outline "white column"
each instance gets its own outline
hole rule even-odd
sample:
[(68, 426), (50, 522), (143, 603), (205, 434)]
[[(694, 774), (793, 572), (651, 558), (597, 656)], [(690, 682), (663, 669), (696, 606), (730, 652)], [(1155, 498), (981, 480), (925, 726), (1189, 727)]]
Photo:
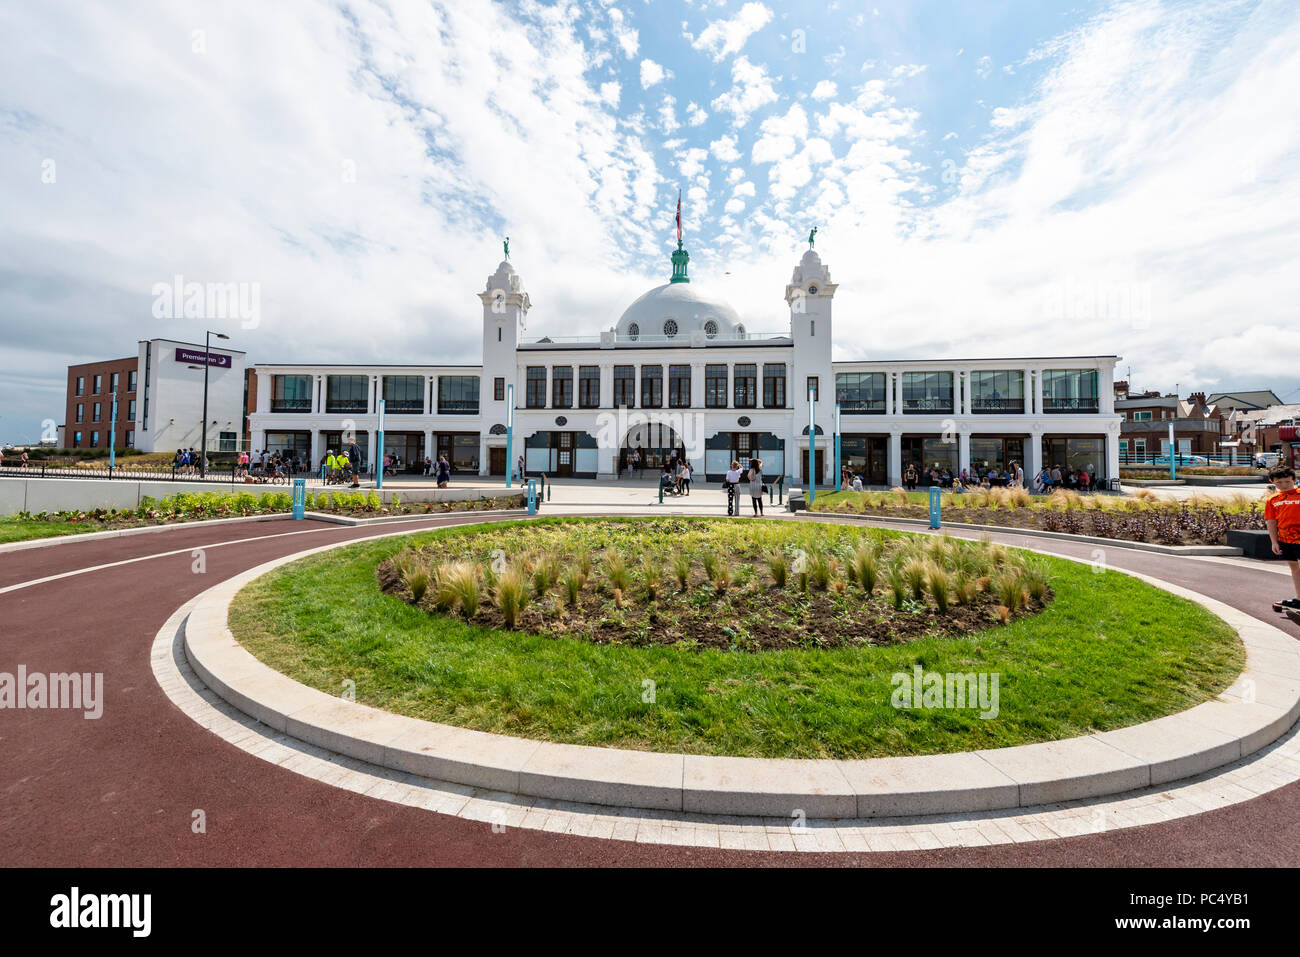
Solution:
[(705, 362), (691, 362), (691, 408), (696, 409), (703, 409), (705, 402), (705, 391), (704, 386)]
[(1032, 414), (1042, 414), (1043, 406), (1042, 370), (1035, 369), (1031, 371), (1033, 387), (1032, 395), (1033, 401)]
[(896, 382), (895, 385), (895, 414), (902, 415), (904, 410), (903, 391), (903, 372), (895, 373)]
[(259, 370), (257, 374), (257, 412), (262, 413), (270, 413), (271, 405), (272, 376)]
[(1114, 390), (1113, 371), (1108, 372), (1104, 369), (1098, 369), (1099, 408), (1100, 414), (1111, 415), (1115, 414), (1115, 408), (1114, 404), (1115, 398)]
[(1034, 487), (1034, 478), (1042, 470), (1041, 441), (1042, 437), (1041, 432), (1031, 431), (1026, 440), (1025, 448), (1026, 462), (1024, 466), (1026, 488), (1032, 491)]
[(313, 403), (311, 411), (315, 414), (323, 413), (324, 409), (324, 376), (317, 373), (314, 377), (313, 391), (312, 395)]
[(890, 487), (902, 485), (901, 446), (901, 434), (895, 431), (890, 433), (888, 441), (888, 457), (887, 480)]
[(1101, 477), (1107, 480), (1117, 478), (1119, 473), (1119, 448), (1118, 443), (1119, 435), (1118, 431), (1112, 431), (1108, 430), (1105, 435), (1106, 473)]
[(377, 397), (376, 399), (379, 377), (376, 375), (371, 375), (367, 399), (368, 403), (367, 410), (368, 415), (377, 415)]
[[(424, 456), (436, 463), (436, 449), (434, 445), (434, 431), (427, 428), (424, 432)], [(423, 463), (421, 463), (421, 470), (423, 470)]]
[(895, 401), (895, 384), (894, 382), (895, 374), (891, 372), (886, 372), (886, 387), (885, 391), (886, 395), (886, 415), (891, 416), (896, 414)]
[[(436, 378), (432, 375), (426, 376), (425, 415), (436, 415)], [(482, 397), (482, 383), (480, 383), (480, 394)]]
[(320, 431), (313, 427), (310, 434), (310, 470), (313, 474), (317, 474), (319, 462), (324, 453)]
[(968, 470), (970, 466), (970, 435), (968, 431), (964, 430), (958, 431), (958, 474), (963, 470)]
[(970, 369), (961, 371), (961, 378), (963, 384), (961, 410), (961, 414), (966, 415), (972, 414), (973, 404), (972, 393), (973, 395), (973, 386)]
[(614, 388), (613, 384), (614, 374), (613, 364), (602, 364), (600, 368), (600, 397), (599, 407), (604, 408), (612, 408), (614, 404)]

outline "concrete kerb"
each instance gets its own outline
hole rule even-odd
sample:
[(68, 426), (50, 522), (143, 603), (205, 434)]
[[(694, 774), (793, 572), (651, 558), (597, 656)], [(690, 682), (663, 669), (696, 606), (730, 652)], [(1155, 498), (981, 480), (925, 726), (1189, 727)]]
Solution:
[(22, 541), (0, 545), (0, 555), (9, 552), (71, 543), (93, 541), (190, 528), (218, 526), (241, 523), (290, 520), (290, 513), (272, 513), (221, 519), (215, 519), (120, 529), (89, 533), (58, 536)]
[[(1146, 575), (1113, 569), (1198, 603), (1236, 629), (1247, 651), (1246, 669), (1232, 686), (1211, 702), (1140, 725), (1071, 739), (1007, 748), (931, 756), (850, 760), (763, 759), (671, 754), (557, 744), (441, 725), (387, 712), (308, 688), (261, 663), (234, 641), (227, 622), (229, 605), (243, 586), (285, 564), (354, 542), (312, 548), (257, 566), (200, 594), (184, 627), (186, 658), (202, 680), (226, 701), (265, 724), (318, 747), (395, 770), (459, 784), (536, 797), (598, 805), (782, 818), (801, 810), (808, 818), (861, 818), (1001, 810), (1108, 796), (1183, 779), (1230, 763), (1273, 743), (1300, 718), (1300, 646), (1278, 629), (1208, 597)], [(412, 534), (403, 530), (366, 539)]]

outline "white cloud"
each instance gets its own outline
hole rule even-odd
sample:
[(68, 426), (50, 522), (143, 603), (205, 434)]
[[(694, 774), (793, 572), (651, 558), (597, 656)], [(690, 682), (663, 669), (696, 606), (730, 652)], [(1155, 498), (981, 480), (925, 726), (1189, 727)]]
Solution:
[(727, 164), (732, 163), (739, 159), (741, 155), (736, 147), (737, 137), (733, 135), (724, 135), (718, 139), (711, 142), (709, 149), (719, 162)]
[(731, 20), (712, 21), (693, 43), (695, 49), (711, 52), (715, 61), (720, 61), (730, 54), (739, 53), (750, 36), (771, 21), (773, 17), (772, 11), (760, 2), (746, 2)]
[(896, 79), (905, 79), (915, 77), (926, 70), (926, 65), (910, 64), (896, 66), (891, 71), (891, 78)]
[(729, 183), (735, 183), (742, 179), (745, 174), (745, 170), (740, 167), (734, 167), (728, 171), (727, 179)]
[(601, 100), (608, 105), (612, 107), (618, 107), (621, 94), (621, 85), (616, 81), (610, 81), (601, 84), (600, 89)]
[(942, 141), (947, 141), (952, 139), (956, 139), (959, 135), (954, 131), (950, 131), (942, 137)]
[(985, 78), (992, 72), (993, 64), (991, 57), (986, 55), (980, 57), (977, 62), (976, 69), (976, 74), (981, 78)]
[(665, 70), (661, 65), (650, 59), (646, 58), (640, 62), (640, 81), (643, 89), (647, 89), (661, 82), (672, 75), (670, 71)]
[(744, 210), (745, 206), (744, 201), (736, 198), (732, 198), (725, 203), (725, 212), (729, 214), (737, 214)]
[(660, 129), (666, 134), (670, 135), (680, 128), (680, 124), (677, 120), (675, 114), (675, 98), (670, 95), (665, 95), (658, 110)]
[(733, 191), (733, 196), (745, 196), (754, 197), (756, 193), (753, 181), (746, 181), (736, 185)]
[(810, 95), (815, 100), (822, 100), (833, 99), (837, 94), (837, 87), (836, 83), (830, 80), (820, 80)]
[(704, 109), (694, 102), (689, 102), (687, 108), (687, 116), (689, 125), (693, 127), (701, 125), (707, 121), (709, 114)]
[(679, 164), (679, 171), (683, 177), (690, 179), (700, 174), (704, 169), (709, 155), (708, 151), (701, 148), (689, 148), (683, 156)]
[(737, 127), (744, 126), (755, 111), (780, 99), (764, 66), (753, 64), (742, 54), (732, 62), (732, 88), (711, 101), (711, 105), (715, 111), (732, 113), (733, 125)]
[(639, 39), (637, 30), (627, 25), (623, 11), (613, 6), (607, 13), (611, 22), (611, 31), (627, 59), (633, 59), (636, 55), (639, 48)]

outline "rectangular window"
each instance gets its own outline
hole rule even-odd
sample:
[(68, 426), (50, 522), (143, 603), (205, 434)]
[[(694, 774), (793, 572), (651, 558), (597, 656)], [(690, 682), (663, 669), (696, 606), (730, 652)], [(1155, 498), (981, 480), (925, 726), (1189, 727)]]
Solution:
[(494, 377), (494, 401), (504, 401), (506, 396), (506, 386), (504, 377)]
[(596, 366), (580, 366), (579, 371), (579, 406), (583, 408), (597, 408), (600, 404), (600, 368)]
[(479, 378), (475, 376), (438, 376), (438, 414), (455, 414), (476, 415), (479, 411)]
[(709, 408), (726, 408), (728, 401), (728, 366), (724, 364), (707, 364), (705, 370), (705, 405)]
[(765, 363), (763, 367), (763, 404), (765, 408), (784, 408), (786, 404), (786, 367), (784, 363)]
[(75, 431), (74, 436), (73, 447), (81, 447), (83, 433), (80, 431)]
[(149, 385), (151, 370), (152, 343), (146, 343), (146, 351), (145, 374), (143, 414), (142, 429), (147, 430), (149, 411)]
[(271, 413), (308, 413), (312, 411), (312, 397), (313, 377), (309, 375), (272, 375)]
[(84, 421), (84, 404), (80, 403), (76, 405), (76, 415), (75, 422), (79, 424)]
[(117, 393), (119, 390), (119, 381), (120, 373), (112, 373), (110, 376), (110, 393)]
[(368, 412), (369, 377), (364, 375), (327, 375), (326, 400), (326, 413)]
[(1152, 411), (1136, 411), (1132, 413), (1132, 421), (1147, 421), (1152, 419)]
[(641, 370), (641, 407), (646, 408), (660, 408), (663, 403), (663, 367), (659, 365), (644, 365)]
[(101, 394), (102, 388), (102, 375), (93, 375), (93, 394)]
[(1099, 412), (1098, 371), (1094, 369), (1067, 369), (1063, 370), (1046, 370), (1042, 371), (1043, 413), (1094, 413)]
[(973, 414), (1024, 413), (1024, 404), (1023, 371), (1015, 370), (1004, 371), (972, 371), (969, 378), (971, 397), (971, 409)]
[(101, 403), (97, 402), (93, 404), (92, 422), (101, 422)]
[(903, 403), (902, 412), (916, 414), (953, 414), (953, 372), (903, 372), (902, 377)]
[(134, 422), (136, 418), (136, 399), (131, 399), (128, 404), (129, 408), (128, 421)]
[(691, 404), (691, 367), (687, 365), (670, 365), (669, 370), (669, 407), (674, 408), (689, 408)]
[(547, 379), (546, 366), (528, 366), (526, 372), (526, 408), (544, 408), (546, 403), (546, 387)]
[(232, 452), (236, 451), (236, 433), (223, 431), (219, 433), (218, 446), (218, 451), (225, 452)]
[(635, 367), (631, 365), (619, 365), (614, 367), (614, 406), (622, 408), (630, 408), (635, 406), (636, 384)]
[(128, 392), (135, 392), (137, 385), (137, 371), (133, 370), (128, 373)]
[(734, 407), (739, 408), (754, 408), (757, 404), (757, 364), (736, 364), (734, 371)]
[(90, 448), (97, 448), (99, 445), (99, 431), (91, 431)]
[(135, 448), (134, 439), (134, 435), (135, 433), (133, 429), (130, 429), (125, 431), (125, 448)]
[(84, 377), (78, 377), (76, 380), (76, 388), (75, 395), (79, 397), (84, 395), (85, 379)]
[(573, 403), (573, 366), (556, 366), (551, 369), (552, 383), (552, 408), (571, 408)]
[(807, 380), (808, 392), (811, 396), (813, 401), (820, 401), (819, 392), (819, 377), (815, 376), (809, 376)]
[(835, 378), (836, 400), (840, 405), (842, 414), (884, 414), (887, 408), (886, 393), (886, 375), (882, 372), (870, 373), (837, 373)]
[(386, 414), (423, 414), (426, 388), (426, 377), (418, 375), (409, 375), (405, 376), (383, 376), (383, 396)]

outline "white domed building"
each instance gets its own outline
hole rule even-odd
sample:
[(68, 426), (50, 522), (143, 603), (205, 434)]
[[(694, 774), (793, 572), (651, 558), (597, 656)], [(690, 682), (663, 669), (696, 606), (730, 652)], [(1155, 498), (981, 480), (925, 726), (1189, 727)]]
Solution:
[(767, 317), (746, 316), (687, 275), (689, 256), (678, 242), (670, 280), (635, 299), (611, 327), (591, 337), (524, 336), (532, 305), (520, 275), (508, 259), (501, 262), (481, 290), (483, 346), (481, 365), (314, 366), (255, 364), (256, 385), (249, 397), (251, 445), (255, 448), (290, 448), (317, 461), (352, 428), (369, 462), (379, 400), (386, 400), (385, 451), (398, 456), (402, 470), (418, 471), (425, 459), (446, 455), (457, 473), (504, 476), (507, 468), (556, 477), (616, 479), (624, 473), (628, 455), (639, 448), (645, 469), (658, 468), (675, 449), (692, 463), (698, 482), (718, 482), (733, 460), (761, 459), (768, 477), (788, 475), (801, 487), (808, 479), (810, 418), (813, 441), (812, 469), (820, 486), (835, 483), (838, 462), (874, 486), (901, 485), (907, 465), (999, 473), (1019, 461), (1028, 477), (1045, 465), (1086, 470), (1103, 481), (1118, 478), (1120, 418), (1114, 413), (1113, 378), (1117, 356), (832, 361), (836, 283), (810, 243), (784, 286), (784, 310)]

